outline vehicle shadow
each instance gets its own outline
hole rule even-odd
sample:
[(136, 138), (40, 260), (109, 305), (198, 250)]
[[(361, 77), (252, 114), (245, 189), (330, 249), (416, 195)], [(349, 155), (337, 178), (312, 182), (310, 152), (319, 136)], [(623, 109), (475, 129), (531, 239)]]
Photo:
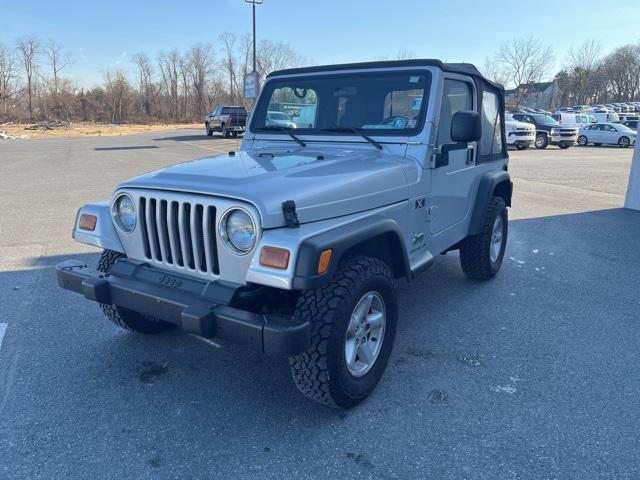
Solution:
[(200, 135), (191, 134), (187, 135), (179, 135), (169, 136), (158, 138), (152, 139), (155, 141), (174, 141), (181, 142), (204, 141), (231, 141), (239, 139), (242, 139), (242, 136), (237, 137), (225, 138), (222, 135), (214, 133), (214, 135), (209, 137), (204, 133)]
[[(41, 301), (35, 306), (44, 337), (59, 329), (70, 333), (64, 344), (48, 343), (41, 346), (55, 359), (63, 348), (67, 359), (65, 370), (55, 375), (67, 391), (57, 408), (65, 408), (64, 399), (75, 398), (75, 414), (91, 416), (96, 405), (115, 427), (140, 428), (153, 417), (180, 414), (179, 427), (195, 430), (206, 437), (227, 424), (239, 421), (247, 430), (238, 429), (238, 435), (250, 443), (252, 429), (279, 431), (277, 426), (295, 420), (309, 427), (360, 415), (367, 411), (390, 412), (390, 405), (406, 405), (407, 396), (424, 403), (426, 409), (436, 408), (437, 401), (429, 400), (435, 391), (451, 389), (449, 396), (457, 394), (451, 379), (466, 383), (483, 382), (495, 375), (492, 370), (514, 361), (515, 351), (520, 359), (536, 356), (535, 370), (520, 369), (520, 375), (537, 378), (548, 354), (551, 362), (577, 361), (559, 349), (568, 339), (539, 337), (533, 346), (529, 339), (533, 331), (548, 328), (559, 333), (571, 332), (573, 316), (585, 311), (591, 312), (595, 321), (580, 325), (603, 342), (607, 332), (598, 331), (609, 323), (610, 298), (633, 305), (640, 285), (640, 250), (636, 247), (640, 233), (640, 212), (615, 209), (512, 221), (508, 248), (500, 274), (492, 281), (480, 283), (465, 279), (455, 253), (438, 258), (433, 268), (410, 284), (399, 286), (399, 322), (395, 346), (387, 371), (373, 396), (351, 412), (340, 412), (308, 402), (297, 392), (290, 379), (286, 359), (262, 355), (234, 345), (215, 346), (187, 334), (175, 331), (155, 336), (140, 336), (123, 331), (107, 323), (96, 305), (75, 294), (57, 289), (52, 266), (65, 259), (78, 258), (91, 264), (97, 257), (91, 254), (52, 256), (33, 259), (32, 266), (52, 269), (42, 288), (61, 305)], [(144, 410), (123, 411), (121, 402), (101, 402), (100, 398), (113, 398), (115, 387), (122, 402), (134, 401), (144, 405)], [(616, 310), (616, 329), (633, 328), (626, 310)], [(35, 385), (49, 395), (60, 396), (55, 390), (44, 385)], [(47, 370), (58, 367), (43, 365), (44, 374), (34, 378), (46, 378)], [(557, 319), (557, 311), (564, 311), (566, 324)]]

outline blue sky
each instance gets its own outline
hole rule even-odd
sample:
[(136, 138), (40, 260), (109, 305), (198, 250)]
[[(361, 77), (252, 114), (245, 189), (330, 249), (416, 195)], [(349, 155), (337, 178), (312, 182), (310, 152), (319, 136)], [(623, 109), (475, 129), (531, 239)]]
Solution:
[[(385, 0), (265, 0), (258, 8), (258, 37), (287, 42), (314, 64), (370, 60), (384, 56), (393, 57), (400, 49), (409, 50), (418, 57), (438, 58), (448, 61), (467, 61), (482, 66), (486, 57), (491, 56), (501, 43), (517, 36), (533, 34), (553, 46), (557, 59), (561, 60), (570, 44), (577, 45), (588, 39), (595, 38), (601, 41), (606, 52), (620, 45), (640, 40), (640, 0), (617, 0), (613, 2), (598, 0)], [(100, 81), (105, 70), (117, 68), (131, 69), (130, 55), (144, 50), (153, 57), (158, 50), (175, 47), (183, 50), (197, 42), (216, 42), (218, 35), (226, 29), (240, 34), (251, 30), (251, 8), (242, 0), (212, 0), (195, 2), (115, 0), (99, 2), (69, 0), (55, 1), (26, 0), (19, 2), (2, 0), (11, 6), (3, 6), (0, 18), (0, 42), (11, 43), (20, 35), (32, 33), (44, 39), (54, 38), (63, 43), (76, 62), (65, 72), (89, 85)]]

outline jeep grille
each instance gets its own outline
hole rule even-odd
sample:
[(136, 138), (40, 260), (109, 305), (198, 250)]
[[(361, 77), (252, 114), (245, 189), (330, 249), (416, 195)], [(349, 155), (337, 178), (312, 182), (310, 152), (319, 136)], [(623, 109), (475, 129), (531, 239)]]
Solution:
[(219, 275), (218, 255), (215, 232), (216, 210), (214, 206), (193, 202), (179, 201), (142, 195), (139, 199), (139, 217), (145, 258), (169, 266), (180, 267), (206, 274)]

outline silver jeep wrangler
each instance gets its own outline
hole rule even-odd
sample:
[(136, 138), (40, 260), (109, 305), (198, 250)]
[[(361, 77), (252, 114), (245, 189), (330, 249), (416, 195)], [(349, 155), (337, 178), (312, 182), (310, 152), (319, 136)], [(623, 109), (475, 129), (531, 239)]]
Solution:
[[(505, 135), (503, 89), (483, 78), (476, 68), (467, 64), (447, 64), (434, 60), (407, 60), (300, 68), (274, 72), (267, 78), (248, 125), (240, 151), (173, 166), (126, 181), (116, 188), (110, 201), (89, 204), (79, 209), (74, 229), (74, 240), (104, 249), (96, 270), (74, 260), (57, 266), (58, 285), (99, 303), (107, 318), (122, 328), (141, 333), (157, 333), (176, 326), (198, 335), (240, 343), (264, 353), (288, 356), (295, 385), (308, 397), (331, 406), (352, 407), (372, 392), (384, 371), (393, 346), (397, 320), (396, 282), (400, 279), (410, 281), (432, 264), (436, 255), (458, 249), (464, 274), (475, 280), (491, 279), (502, 264), (508, 232), (507, 211), (512, 195)], [(282, 112), (291, 120), (281, 124), (267, 121), (268, 112)]]

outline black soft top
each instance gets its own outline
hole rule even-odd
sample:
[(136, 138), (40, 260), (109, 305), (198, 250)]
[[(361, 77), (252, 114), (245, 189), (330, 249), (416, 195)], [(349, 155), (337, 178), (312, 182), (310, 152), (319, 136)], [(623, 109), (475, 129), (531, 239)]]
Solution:
[(487, 79), (480, 72), (474, 65), (466, 63), (445, 63), (439, 60), (433, 59), (412, 59), (408, 60), (380, 61), (340, 64), (295, 68), (276, 71), (269, 74), (267, 78), (280, 75), (291, 75), (309, 73), (323, 72), (339, 70), (378, 68), (411, 67), (431, 66), (439, 68), (446, 72), (456, 73), (470, 76), (481, 80), (501, 90), (505, 90), (502, 86)]

